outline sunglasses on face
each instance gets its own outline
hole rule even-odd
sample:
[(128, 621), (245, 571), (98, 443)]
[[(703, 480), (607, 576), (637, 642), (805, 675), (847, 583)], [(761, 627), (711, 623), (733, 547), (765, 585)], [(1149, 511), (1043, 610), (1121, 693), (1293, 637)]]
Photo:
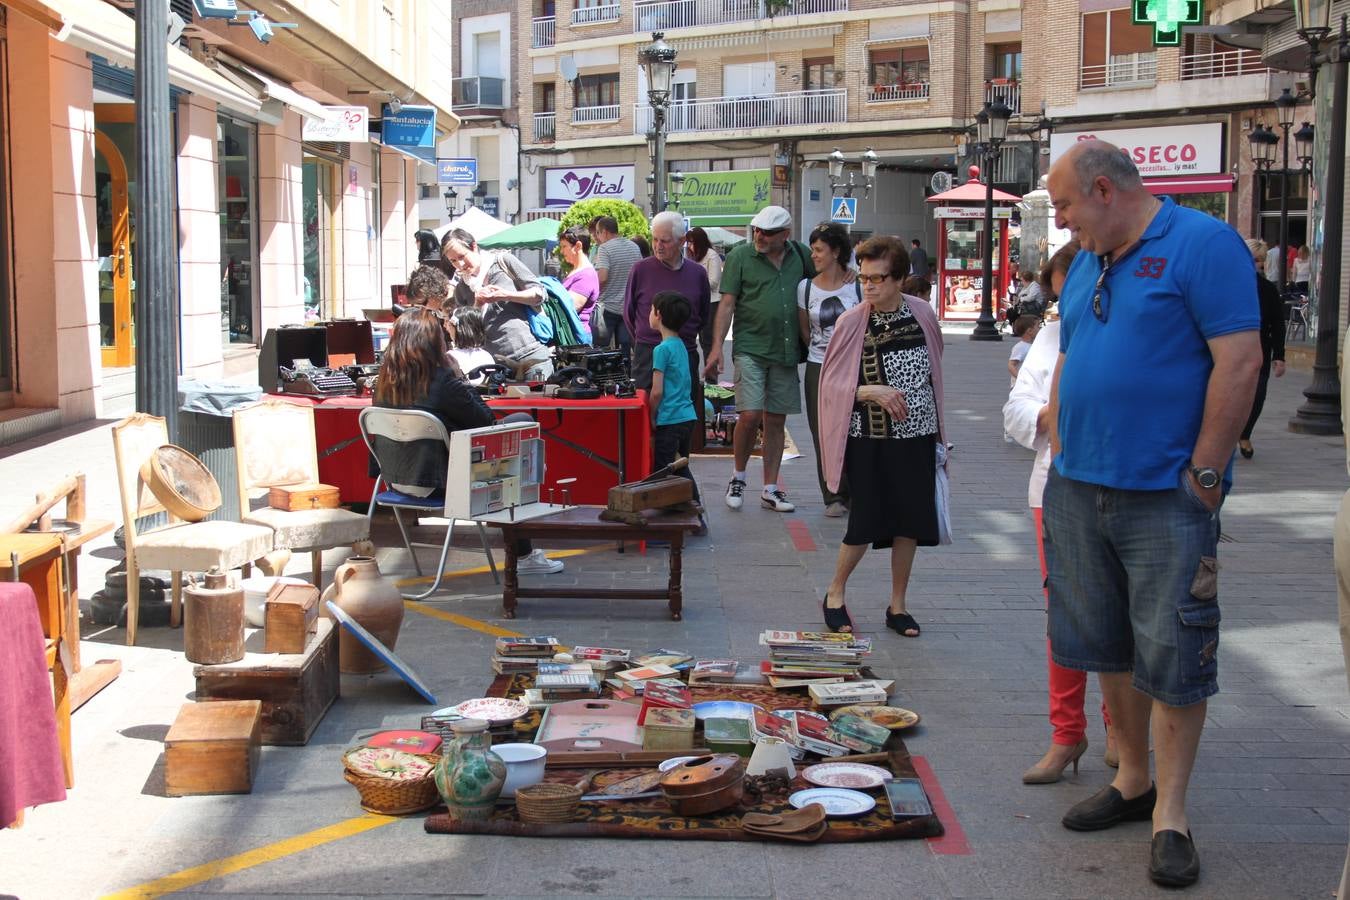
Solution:
[(883, 283), (892, 276), (888, 273), (884, 274), (875, 274), (869, 275), (860, 273), (857, 277), (859, 282), (865, 285), (879, 285)]
[(760, 234), (767, 237), (775, 236), (785, 232), (789, 229), (784, 228), (772, 229), (768, 229), (756, 228), (755, 230)]

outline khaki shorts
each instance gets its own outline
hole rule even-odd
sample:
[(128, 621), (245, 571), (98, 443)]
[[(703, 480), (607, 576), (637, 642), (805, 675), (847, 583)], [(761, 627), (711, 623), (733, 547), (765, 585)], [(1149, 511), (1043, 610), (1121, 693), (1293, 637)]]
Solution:
[(744, 411), (759, 411), (787, 415), (796, 414), (801, 411), (800, 398), (800, 387), (797, 367), (773, 363), (748, 355), (733, 355), (735, 370), (735, 400), (737, 409)]

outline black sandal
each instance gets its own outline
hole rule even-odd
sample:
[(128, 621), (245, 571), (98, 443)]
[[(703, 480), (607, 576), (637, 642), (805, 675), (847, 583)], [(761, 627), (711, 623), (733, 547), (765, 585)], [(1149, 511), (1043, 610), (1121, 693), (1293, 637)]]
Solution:
[[(828, 631), (843, 633), (852, 633), (854, 626), (845, 604), (832, 609), (828, 605), (828, 592), (826, 598), (822, 603), (822, 613)], [(846, 626), (850, 630), (847, 632), (842, 631)]]
[[(886, 614), (886, 625), (901, 636), (913, 638), (919, 636), (922, 629), (910, 613), (892, 613), (888, 610)], [(913, 634), (905, 634), (912, 629)]]

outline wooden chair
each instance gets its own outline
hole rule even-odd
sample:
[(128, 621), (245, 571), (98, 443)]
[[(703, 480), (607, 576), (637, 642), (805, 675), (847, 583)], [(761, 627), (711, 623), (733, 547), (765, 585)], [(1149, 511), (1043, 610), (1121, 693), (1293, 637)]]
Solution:
[[(444, 444), (447, 463), (450, 450), (450, 439), (443, 423), (432, 413), (419, 410), (401, 410), (373, 407), (360, 412), (359, 424), (363, 439), (381, 467), (381, 475), (377, 477), (367, 515), (372, 517), (377, 506), (385, 506), (392, 509), (406, 548), (411, 556), (418, 575), (423, 575), (413, 546), (437, 546), (411, 542), (400, 512), (406, 510), (426, 516), (445, 515), (446, 498), (444, 494), (421, 497), (405, 493), (387, 480), (375, 437), (380, 437), (393, 443), (409, 443), (421, 441), (436, 441)], [(440, 588), (456, 519), (449, 516), (434, 581), (427, 590), (419, 594), (403, 594), (407, 599), (425, 599)], [(494, 582), (500, 581), (486, 530), (482, 522), (475, 522)]]
[(137, 413), (113, 426), (112, 434), (123, 518), (127, 566), (127, 644), (134, 645), (138, 626), (140, 574), (141, 569), (162, 569), (171, 571), (172, 585), (171, 626), (178, 627), (181, 622), (181, 580), (183, 572), (204, 572), (214, 566), (224, 571), (249, 564), (273, 550), (272, 529), (257, 525), (225, 521), (182, 522), (171, 516), (168, 525), (143, 533), (137, 531), (137, 519), (165, 510), (141, 478), (141, 468), (156, 448), (169, 442), (164, 418)]
[(367, 540), (369, 536), (369, 518), (342, 508), (287, 511), (268, 507), (252, 508), (251, 493), (273, 487), (320, 482), (313, 407), (273, 396), (235, 410), (233, 424), (241, 519), (246, 523), (272, 528), (274, 548), (311, 553), (313, 583), (322, 588), (322, 550)]

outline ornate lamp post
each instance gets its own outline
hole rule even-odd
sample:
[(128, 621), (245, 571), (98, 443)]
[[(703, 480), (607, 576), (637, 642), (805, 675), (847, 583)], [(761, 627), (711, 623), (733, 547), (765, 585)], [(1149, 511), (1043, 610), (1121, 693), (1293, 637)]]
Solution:
[(996, 98), (991, 105), (988, 101), (976, 116), (978, 150), (985, 160), (983, 171), (986, 189), (985, 198), (983, 247), (984, 251), (981, 308), (971, 339), (977, 341), (1001, 341), (993, 311), (993, 191), (994, 171), (1001, 147), (1007, 136), (1008, 123), (1013, 111), (1000, 98)]
[(654, 212), (665, 210), (665, 149), (667, 134), (667, 115), (677, 51), (663, 40), (663, 32), (653, 32), (653, 43), (638, 51), (638, 60), (644, 71), (648, 84), (648, 98), (653, 118), (652, 136), (649, 140), (654, 176), (652, 202)]
[[(858, 160), (858, 169), (849, 166), (850, 162), (836, 146), (828, 157), (828, 174), (832, 195), (839, 196), (852, 197), (856, 189), (862, 187), (864, 199), (868, 196), (875, 183), (876, 172), (879, 164), (879, 156), (868, 146)], [(855, 182), (855, 172), (862, 177)], [(843, 177), (847, 174), (847, 180)]]

